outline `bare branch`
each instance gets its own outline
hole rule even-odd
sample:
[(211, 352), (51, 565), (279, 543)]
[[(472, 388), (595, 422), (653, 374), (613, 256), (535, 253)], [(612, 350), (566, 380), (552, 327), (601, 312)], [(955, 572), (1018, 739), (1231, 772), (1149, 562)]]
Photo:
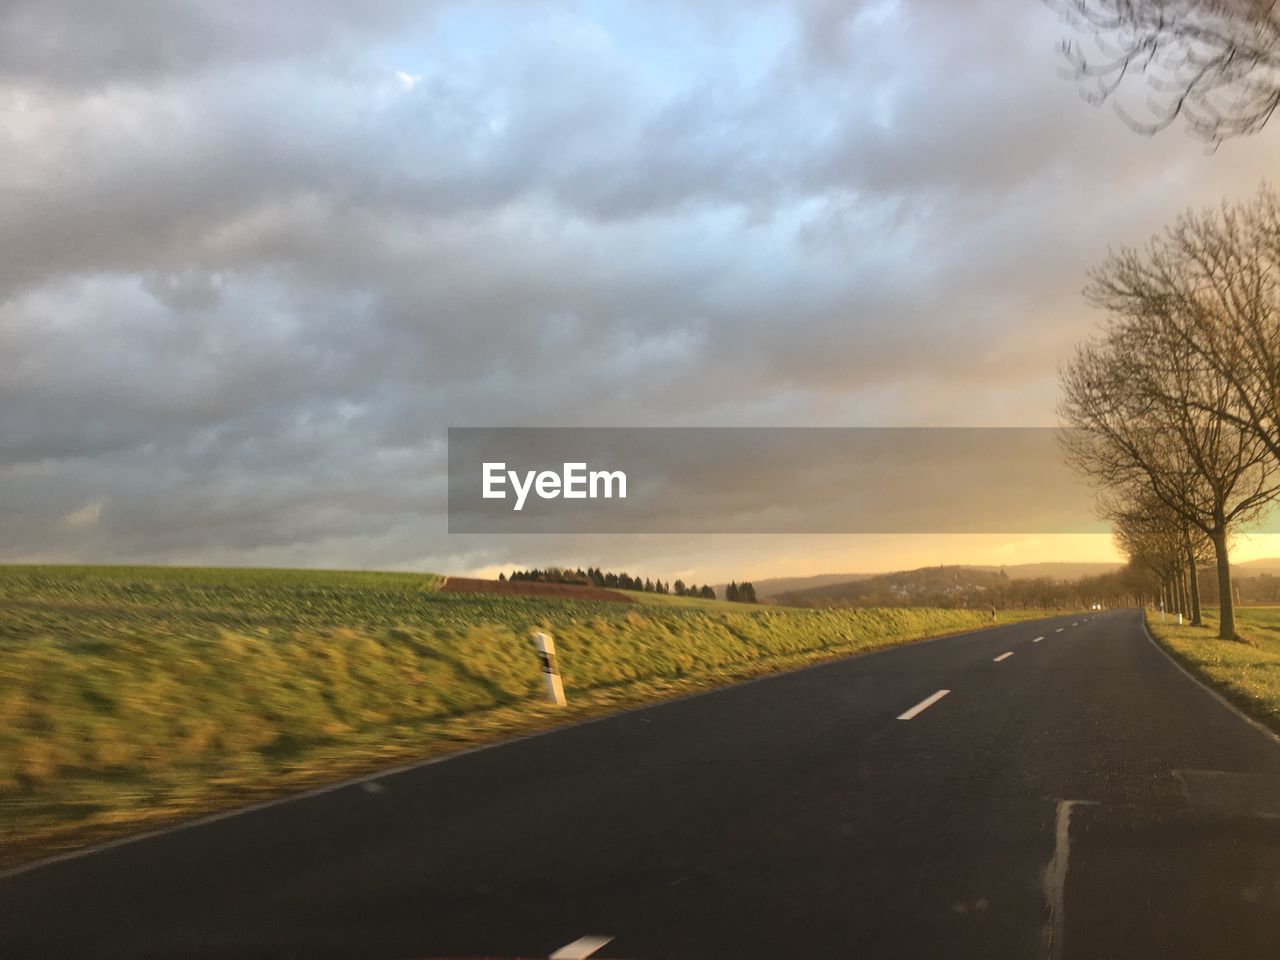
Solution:
[[(1149, 135), (1163, 129), (1181, 116), (1192, 134), (1211, 143), (1258, 132), (1280, 105), (1280, 10), (1269, 0), (1044, 0), (1074, 28), (1077, 38), (1063, 41), (1058, 47), (1070, 73), (1081, 85), (1083, 95), (1094, 104), (1111, 101), (1124, 122), (1134, 130)], [(1139, 116), (1118, 100), (1127, 77), (1141, 76), (1154, 95), (1146, 99), (1146, 117)]]

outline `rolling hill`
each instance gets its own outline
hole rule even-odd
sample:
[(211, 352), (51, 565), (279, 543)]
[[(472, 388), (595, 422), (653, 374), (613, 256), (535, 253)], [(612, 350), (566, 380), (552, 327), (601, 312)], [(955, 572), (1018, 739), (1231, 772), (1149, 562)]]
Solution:
[[(1044, 578), (1072, 581), (1099, 575), (1120, 569), (1123, 564), (1108, 562), (1044, 562), (1002, 566), (984, 565), (965, 565), (946, 569), (964, 569), (991, 572), (1003, 571), (1012, 580)], [(772, 578), (753, 581), (757, 596), (763, 599), (775, 597), (904, 573), (904, 570), (880, 573), (860, 573), (826, 574), (803, 577)], [(1254, 561), (1254, 563), (1274, 565), (1275, 572), (1280, 573), (1280, 560), (1272, 561)], [(725, 584), (718, 584), (715, 589), (723, 596)]]

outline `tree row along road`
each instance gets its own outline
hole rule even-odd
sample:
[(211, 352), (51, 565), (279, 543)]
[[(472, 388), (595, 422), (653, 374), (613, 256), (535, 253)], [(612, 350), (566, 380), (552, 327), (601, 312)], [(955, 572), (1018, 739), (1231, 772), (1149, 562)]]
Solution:
[(662, 958), (901, 957), (1271, 957), (1280, 933), (1280, 747), (1184, 674), (1148, 637), (1136, 610), (1027, 622), (901, 647), (654, 706), (0, 876), (0, 957), (306, 957), (545, 956), (595, 950), (598, 957)]

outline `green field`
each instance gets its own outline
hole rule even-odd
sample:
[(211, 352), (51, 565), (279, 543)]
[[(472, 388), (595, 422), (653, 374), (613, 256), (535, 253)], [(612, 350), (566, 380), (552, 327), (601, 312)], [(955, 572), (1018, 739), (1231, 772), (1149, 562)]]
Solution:
[[(9, 862), (184, 816), (216, 810), (623, 706), (886, 645), (986, 625), (990, 614), (956, 610), (905, 609), (818, 611), (636, 596), (637, 605), (438, 592), (439, 578), (430, 575), (302, 571), (85, 567), (0, 567), (0, 859)], [(570, 706), (562, 710), (546, 705), (528, 633), (543, 628), (555, 636)]]
[(1280, 607), (1236, 607), (1237, 631), (1246, 643), (1220, 640), (1213, 635), (1217, 629), (1217, 612), (1206, 608), (1203, 627), (1177, 626), (1169, 622), (1161, 623), (1159, 613), (1148, 612), (1147, 619), (1151, 631), (1181, 663), (1253, 717), (1280, 733)]

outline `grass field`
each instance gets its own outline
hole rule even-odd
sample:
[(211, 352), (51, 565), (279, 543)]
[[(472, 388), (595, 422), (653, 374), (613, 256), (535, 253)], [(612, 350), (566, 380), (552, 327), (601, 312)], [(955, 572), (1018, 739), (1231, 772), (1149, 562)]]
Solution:
[[(990, 614), (953, 610), (899, 609), (848, 611), (799, 610), (636, 595), (639, 605), (438, 593), (439, 578), (428, 575), (258, 570), (77, 567), (0, 567), (0, 862), (11, 862), (169, 820), (233, 806), (457, 748), (751, 676), (900, 642), (987, 625)], [(555, 635), (570, 708), (547, 706), (528, 634), (537, 627)]]
[(1213, 635), (1217, 629), (1217, 611), (1206, 609), (1204, 617), (1207, 625), (1199, 628), (1161, 623), (1159, 614), (1148, 612), (1148, 622), (1151, 632), (1182, 664), (1252, 716), (1280, 733), (1280, 607), (1236, 607), (1237, 631), (1248, 643), (1219, 640)]

